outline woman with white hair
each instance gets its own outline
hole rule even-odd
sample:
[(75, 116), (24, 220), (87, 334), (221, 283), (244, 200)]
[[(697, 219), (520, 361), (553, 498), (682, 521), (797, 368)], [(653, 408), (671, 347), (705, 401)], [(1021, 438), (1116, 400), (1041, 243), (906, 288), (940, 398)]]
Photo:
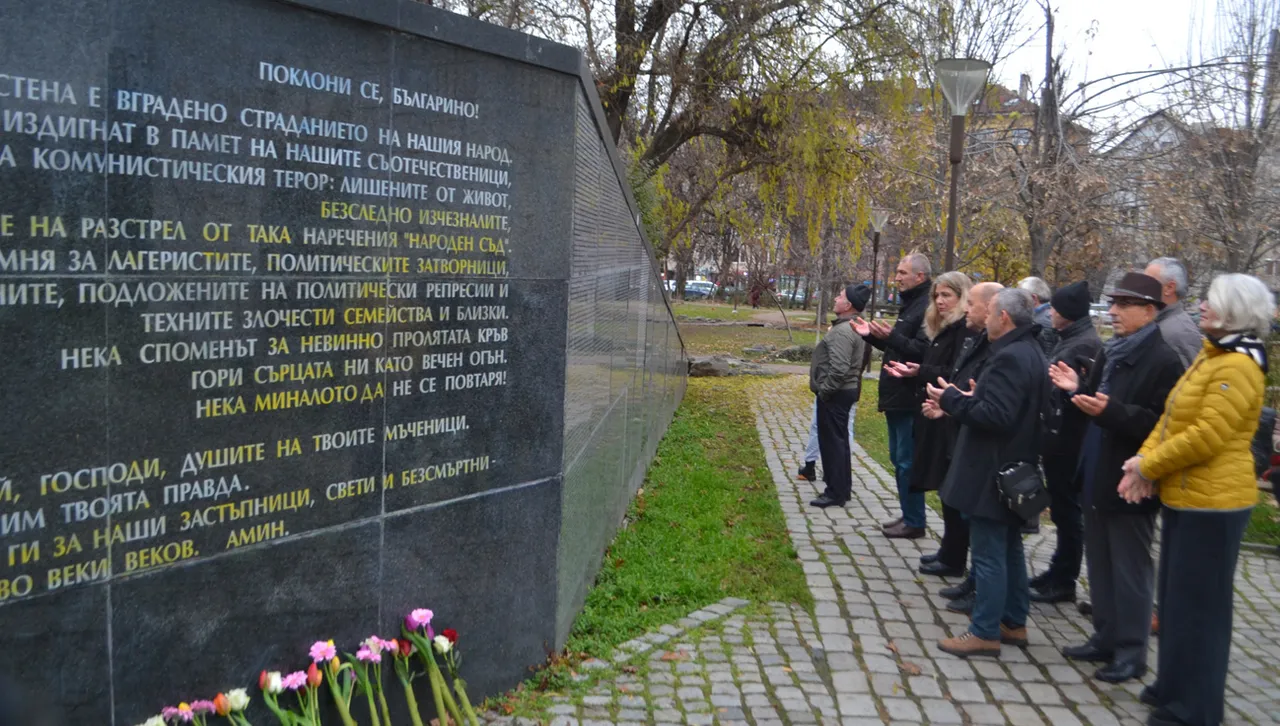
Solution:
[(1144, 689), (1139, 698), (1155, 708), (1148, 720), (1149, 726), (1214, 725), (1222, 723), (1232, 627), (1234, 575), (1243, 534), (1258, 496), (1250, 447), (1262, 406), (1267, 366), (1266, 348), (1261, 339), (1268, 332), (1274, 308), (1274, 297), (1259, 279), (1241, 273), (1216, 277), (1201, 308), (1200, 326), (1207, 337), (1199, 354), (1170, 393), (1162, 417), (1137, 454), (1124, 464), (1125, 475), (1117, 489), (1126, 500), (1136, 503), (1158, 491), (1162, 504), (1162, 536), (1157, 588), (1161, 611), (1161, 636), (1156, 683)]

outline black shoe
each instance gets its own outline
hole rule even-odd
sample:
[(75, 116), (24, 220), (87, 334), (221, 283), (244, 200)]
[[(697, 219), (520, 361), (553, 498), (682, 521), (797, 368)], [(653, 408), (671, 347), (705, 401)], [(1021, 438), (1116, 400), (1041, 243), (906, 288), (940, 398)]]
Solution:
[(798, 472), (798, 478), (812, 482), (816, 481), (816, 477), (815, 462), (809, 460)]
[(1079, 613), (1086, 616), (1090, 616), (1092, 614), (1093, 610), (1091, 602), (1087, 600), (1082, 600), (1077, 603), (1077, 609)]
[(1116, 684), (1125, 682), (1134, 679), (1139, 679), (1147, 674), (1147, 665), (1138, 663), (1126, 662), (1124, 663), (1112, 663), (1095, 671), (1094, 678), (1104, 682)]
[(1061, 651), (1064, 657), (1069, 660), (1089, 662), (1104, 662), (1108, 663), (1113, 660), (1115, 654), (1097, 648), (1092, 642), (1088, 642), (1082, 645), (1064, 647)]
[(919, 560), (921, 564), (927, 564), (938, 561), (938, 554), (936, 551), (935, 553), (927, 554), (921, 556)]
[(1039, 589), (1051, 581), (1053, 574), (1052, 570), (1046, 570), (1046, 571), (1030, 579), (1028, 584), (1031, 589)]
[(1072, 602), (1076, 600), (1075, 586), (1048, 585), (1040, 589), (1032, 589), (1030, 595), (1030, 600), (1034, 602), (1045, 603), (1049, 603)]
[(1157, 709), (1160, 705), (1155, 687), (1154, 685), (1146, 685), (1141, 691), (1138, 697), (1139, 701), (1145, 705)]
[(921, 574), (932, 575), (943, 577), (959, 577), (964, 574), (964, 570), (959, 568), (954, 568), (936, 560), (931, 562), (924, 564), (918, 570)]
[(842, 500), (831, 498), (827, 494), (823, 494), (810, 502), (810, 505), (824, 509), (831, 506), (843, 506), (847, 500)]
[(947, 587), (940, 590), (938, 595), (950, 599), (959, 599), (973, 595), (976, 588), (974, 581), (970, 578), (963, 581), (960, 584)]
[(1147, 722), (1147, 726), (1186, 726), (1183, 722), (1163, 707), (1158, 707), (1148, 717)]
[(952, 612), (964, 614), (970, 614), (974, 606), (974, 595), (971, 594), (964, 597), (951, 600), (946, 604), (946, 609)]

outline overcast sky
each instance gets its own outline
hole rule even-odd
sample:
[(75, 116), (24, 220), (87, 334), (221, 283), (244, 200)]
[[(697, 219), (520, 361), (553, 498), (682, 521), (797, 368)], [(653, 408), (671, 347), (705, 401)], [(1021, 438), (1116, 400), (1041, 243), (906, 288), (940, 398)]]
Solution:
[[(1055, 52), (1065, 48), (1072, 83), (1127, 71), (1151, 69), (1181, 64), (1188, 56), (1190, 47), (1198, 47), (1201, 28), (1211, 28), (1216, 5), (1215, 0), (1060, 0), (1056, 7)], [(1034, 39), (995, 69), (995, 75), (1001, 84), (1013, 90), (1017, 90), (1020, 73), (1030, 73), (1034, 89), (1044, 77), (1044, 33), (1042, 28)], [(1027, 8), (1029, 26), (1043, 26), (1042, 11), (1033, 1)], [(1096, 27), (1096, 34), (1091, 39), (1087, 31)]]

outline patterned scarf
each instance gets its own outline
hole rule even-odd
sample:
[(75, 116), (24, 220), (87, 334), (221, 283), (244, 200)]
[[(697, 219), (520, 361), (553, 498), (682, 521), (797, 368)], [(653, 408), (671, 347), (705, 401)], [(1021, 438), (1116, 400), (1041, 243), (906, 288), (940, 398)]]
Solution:
[(1218, 348), (1226, 351), (1242, 353), (1251, 357), (1260, 367), (1264, 374), (1268, 372), (1268, 363), (1266, 347), (1261, 340), (1254, 336), (1238, 333), (1232, 333), (1217, 339), (1210, 337), (1209, 340)]
[(1149, 340), (1157, 328), (1156, 324), (1152, 322), (1135, 332), (1127, 336), (1114, 338), (1104, 344), (1104, 349), (1106, 358), (1099, 388), (1099, 393), (1110, 393), (1109, 383), (1116, 366), (1138, 350)]

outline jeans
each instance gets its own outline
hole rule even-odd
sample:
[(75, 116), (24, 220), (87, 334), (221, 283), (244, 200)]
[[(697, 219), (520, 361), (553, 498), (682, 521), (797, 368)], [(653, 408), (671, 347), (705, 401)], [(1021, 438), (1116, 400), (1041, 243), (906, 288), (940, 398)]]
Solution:
[(1080, 573), (1084, 549), (1084, 534), (1080, 493), (1074, 486), (1077, 462), (1077, 456), (1052, 455), (1045, 458), (1043, 464), (1047, 488), (1051, 497), (1050, 514), (1056, 529), (1056, 547), (1049, 566), (1047, 587), (1058, 586), (1074, 588)]
[[(817, 409), (817, 397), (814, 395), (814, 404), (812, 409), (811, 422), (809, 429), (809, 435), (804, 458), (805, 463), (816, 462), (819, 458), (818, 424)], [(851, 450), (854, 445), (855, 440), (854, 431), (854, 423), (857, 407), (856, 401), (849, 410), (848, 427), (848, 439)]]
[(905, 526), (922, 529), (926, 526), (925, 513), (925, 493), (911, 491), (911, 470), (914, 451), (913, 433), (915, 414), (909, 411), (886, 411), (890, 458), (895, 468), (895, 477)]
[(1002, 622), (1009, 627), (1024, 627), (1030, 608), (1029, 591), (1020, 526), (981, 517), (971, 517), (970, 524), (972, 569), (975, 577), (976, 589), (970, 633), (984, 640), (1000, 640), (1000, 626)]

